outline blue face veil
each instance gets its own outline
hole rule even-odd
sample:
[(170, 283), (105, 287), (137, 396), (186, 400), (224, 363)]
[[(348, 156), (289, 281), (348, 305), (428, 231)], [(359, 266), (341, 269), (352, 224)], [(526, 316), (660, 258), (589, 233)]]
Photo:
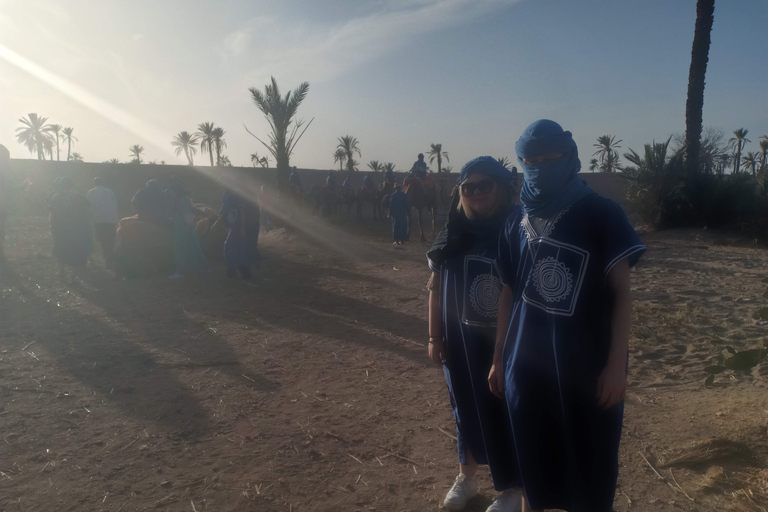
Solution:
[[(523, 170), (524, 180), (521, 195), (524, 212), (532, 216), (548, 218), (593, 192), (577, 175), (580, 170), (577, 147), (570, 131), (564, 131), (560, 125), (551, 120), (539, 120), (530, 125), (517, 141), (515, 148), (519, 162)], [(552, 153), (562, 153), (561, 158), (539, 163), (525, 163), (523, 159), (539, 157)]]

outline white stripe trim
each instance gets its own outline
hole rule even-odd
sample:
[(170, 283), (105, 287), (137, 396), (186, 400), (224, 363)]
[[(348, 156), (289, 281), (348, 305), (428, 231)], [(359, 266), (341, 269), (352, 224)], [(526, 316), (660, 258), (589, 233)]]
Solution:
[(607, 266), (604, 272), (604, 276), (608, 277), (607, 276), (614, 266), (622, 260), (638, 252), (646, 250), (646, 246), (641, 244), (631, 247), (623, 252), (611, 261)]

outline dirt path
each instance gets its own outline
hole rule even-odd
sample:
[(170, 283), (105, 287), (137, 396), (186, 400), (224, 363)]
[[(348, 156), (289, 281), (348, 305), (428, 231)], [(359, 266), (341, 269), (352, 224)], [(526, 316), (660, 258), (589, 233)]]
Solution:
[[(226, 280), (220, 268), (214, 275), (175, 282), (164, 279), (117, 282), (97, 268), (75, 287), (57, 278), (44, 220), (29, 218), (12, 225), (9, 262), (1, 272), (0, 319), (0, 510), (11, 511), (192, 511), (435, 511), (455, 474), (454, 426), (441, 371), (426, 361), (425, 245), (415, 244), (401, 251), (390, 247), (383, 228), (373, 237), (347, 233), (347, 246), (337, 248), (342, 255), (279, 231), (263, 237), (264, 265), (252, 282)], [(651, 250), (634, 277), (637, 319), (630, 355), (630, 394), (627, 403), (617, 510), (760, 510), (759, 472), (768, 466), (768, 361), (743, 371), (724, 370), (707, 386), (705, 367), (722, 365), (736, 352), (767, 346), (768, 328), (751, 317), (765, 305), (766, 251), (721, 247), (686, 233), (648, 238)], [(660, 468), (686, 447), (715, 438), (725, 439), (750, 450), (719, 459)], [(469, 511), (484, 511), (493, 496), (488, 477), (482, 477), (482, 496), (472, 502)]]

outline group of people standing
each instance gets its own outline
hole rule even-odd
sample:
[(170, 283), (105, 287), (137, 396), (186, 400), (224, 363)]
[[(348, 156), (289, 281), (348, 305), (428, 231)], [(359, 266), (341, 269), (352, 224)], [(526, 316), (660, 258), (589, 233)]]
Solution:
[(463, 166), (446, 224), (427, 255), (432, 273), (429, 284), (429, 357), (442, 365), (457, 426), (459, 472), (443, 503), (448, 510), (460, 511), (477, 492), (477, 465), (488, 465), (495, 489), (500, 493), (487, 512), (527, 512), (553, 508), (576, 512), (611, 512), (618, 474), (618, 452), (622, 426), (631, 315), (630, 270), (646, 249), (617, 204), (593, 192), (578, 176), (580, 164), (573, 135), (551, 120), (540, 120), (530, 125), (514, 146), (524, 175), (519, 205), (512, 202), (516, 195), (514, 175), (491, 157), (478, 157)]

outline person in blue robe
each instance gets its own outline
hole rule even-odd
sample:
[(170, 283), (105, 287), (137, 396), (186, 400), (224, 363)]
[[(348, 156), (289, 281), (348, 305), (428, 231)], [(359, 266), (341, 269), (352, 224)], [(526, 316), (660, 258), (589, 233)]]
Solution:
[(183, 188), (182, 183), (174, 181), (165, 189), (173, 221), (173, 240), (176, 269), (174, 274), (169, 277), (173, 279), (181, 279), (186, 275), (197, 272), (204, 273), (209, 273), (208, 263), (202, 248), (196, 228), (195, 218), (198, 211), (194, 208), (188, 193)]
[(344, 191), (349, 191), (351, 188), (350, 178), (348, 177), (346, 177), (342, 183), (342, 188), (346, 190)]
[(504, 285), (500, 299), (494, 364), (488, 379), (492, 390), (506, 397), (525, 494), (524, 510), (561, 509), (571, 512), (611, 512), (618, 474), (618, 454), (622, 425), (631, 316), (630, 270), (646, 249), (619, 205), (594, 193), (577, 175), (580, 169), (577, 148), (570, 132), (551, 120), (539, 120), (528, 127), (517, 142), (516, 152), (525, 176), (521, 193), (522, 211), (508, 218), (500, 236), (499, 268)]
[(432, 360), (442, 364), (457, 427), (457, 443), (460, 473), (445, 499), (444, 508), (460, 511), (477, 491), (476, 476), (479, 464), (489, 466), (495, 489), (501, 493), (488, 511), (518, 511), (521, 500), (519, 492), (520, 481), (511, 427), (504, 400), (492, 393), (486, 382), (493, 360), (497, 308), (502, 285), (497, 264), (499, 234), (507, 217), (518, 212), (521, 208), (513, 203), (513, 174), (489, 156), (473, 159), (462, 167), (459, 186), (453, 197), (448, 219), (427, 255), (432, 274), (429, 286), (429, 353)]
[(220, 218), (224, 220), (229, 228), (228, 234), (224, 246), (224, 258), (227, 270), (227, 276), (233, 278), (237, 277), (238, 272), (243, 279), (250, 279), (252, 275), (252, 270), (258, 259), (258, 251), (257, 247), (260, 229), (260, 216), (259, 208), (247, 199), (237, 194), (231, 190), (227, 190), (224, 195), (220, 212)]
[(334, 172), (329, 172), (329, 173), (326, 179), (326, 185), (329, 189), (334, 190), (336, 189), (337, 182), (336, 180), (336, 176), (332, 173)]
[(409, 236), (408, 230), (409, 212), (410, 208), (408, 196), (403, 191), (402, 184), (398, 182), (395, 186), (395, 190), (391, 195), (389, 200), (390, 216), (392, 224), (393, 236), (393, 245), (401, 245), (408, 240)]
[(288, 181), (289, 185), (293, 185), (297, 187), (299, 191), (303, 192), (303, 188), (300, 176), (298, 172), (296, 167), (294, 166), (289, 176), (289, 180)]
[(413, 165), (411, 171), (412, 174), (422, 180), (422, 181), (426, 179), (427, 173), (427, 165), (424, 159), (423, 153), (419, 153), (417, 157), (417, 161)]

